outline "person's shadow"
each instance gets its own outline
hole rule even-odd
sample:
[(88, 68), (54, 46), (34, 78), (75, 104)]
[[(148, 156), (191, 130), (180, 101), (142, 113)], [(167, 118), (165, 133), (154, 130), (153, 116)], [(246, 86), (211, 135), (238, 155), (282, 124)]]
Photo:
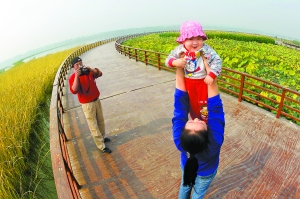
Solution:
[(209, 198), (217, 198), (219, 199), (227, 195), (227, 193), (234, 189), (242, 194), (243, 190), (247, 189), (248, 185), (250, 185), (253, 180), (257, 179), (270, 156), (271, 156), (271, 147), (267, 146), (250, 155), (245, 161), (238, 164), (231, 166), (220, 173), (213, 181), (209, 189), (208, 190), (207, 195), (209, 195)]

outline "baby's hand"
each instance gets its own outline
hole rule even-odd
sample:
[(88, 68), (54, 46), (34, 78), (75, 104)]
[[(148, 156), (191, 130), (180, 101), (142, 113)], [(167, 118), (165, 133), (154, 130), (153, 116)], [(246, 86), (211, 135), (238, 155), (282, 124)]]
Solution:
[(212, 84), (214, 80), (211, 76), (207, 75), (204, 80), (204, 82), (208, 85)]
[(172, 62), (172, 65), (178, 68), (185, 68), (186, 64), (186, 59), (184, 58), (179, 58), (181, 59), (177, 59)]
[(184, 58), (185, 57), (185, 53), (183, 52), (181, 52), (179, 56), (180, 58)]

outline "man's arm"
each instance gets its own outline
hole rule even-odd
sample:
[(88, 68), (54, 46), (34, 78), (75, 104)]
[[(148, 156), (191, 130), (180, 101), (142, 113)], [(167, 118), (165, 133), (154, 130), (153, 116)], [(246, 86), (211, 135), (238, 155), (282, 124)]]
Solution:
[(211, 72), (207, 73), (212, 79), (214, 79), (220, 75), (222, 68), (222, 60), (215, 50), (207, 44), (204, 44), (202, 48), (201, 49), (204, 54), (205, 58), (207, 59), (208, 65), (209, 65), (211, 70), (209, 71)]
[(208, 98), (211, 98), (217, 96), (219, 93), (217, 82), (217, 80), (214, 80), (211, 84), (207, 85), (208, 87)]
[(94, 68), (93, 71), (94, 77), (97, 78), (102, 76), (102, 70), (101, 72), (98, 68)]
[(92, 68), (88, 66), (84, 66), (84, 68), (88, 68), (93, 74), (93, 77), (96, 78), (101, 77), (102, 76), (102, 72), (97, 68)]
[(73, 83), (71, 87), (75, 94), (76, 93), (77, 93), (79, 89), (80, 83), (80, 78), (79, 78), (81, 74), (81, 70), (79, 68), (75, 70), (74, 82)]
[(182, 146), (181, 148), (180, 139), (181, 131), (182, 131), (188, 119), (189, 103), (188, 96), (186, 90), (184, 78), (184, 74), (183, 69), (177, 68), (176, 73), (176, 87), (174, 95), (174, 111), (172, 121), (172, 130), (173, 138), (175, 145), (178, 150), (183, 151)]
[[(213, 81), (208, 83), (205, 78), (204, 82), (205, 81), (206, 84), (207, 82), (208, 90), (208, 98), (214, 97), (215, 96), (219, 94), (218, 86), (217, 83), (217, 79), (216, 79)], [(203, 55), (201, 55), (204, 63), (205, 68), (207, 72), (207, 74), (209, 73), (211, 69), (210, 68), (208, 65), (207, 60)]]
[[(220, 97), (217, 81), (217, 79), (216, 79), (210, 83), (206, 82), (208, 87), (208, 124), (210, 131), (209, 135), (208, 133), (209, 141), (208, 146), (210, 154), (213, 156), (218, 153), (219, 153), (224, 140), (225, 119), (222, 101)], [(206, 60), (204, 57), (204, 63), (207, 70), (208, 72), (210, 68), (209, 68)]]
[(182, 68), (177, 68), (176, 71), (176, 88), (182, 91), (186, 91), (184, 76), (184, 72)]

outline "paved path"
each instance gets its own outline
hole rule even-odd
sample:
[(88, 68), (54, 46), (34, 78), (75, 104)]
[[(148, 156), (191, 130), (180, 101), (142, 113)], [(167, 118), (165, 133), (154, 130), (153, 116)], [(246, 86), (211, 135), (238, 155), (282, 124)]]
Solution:
[[(179, 153), (173, 144), (171, 132), (171, 121), (173, 110), (173, 98), (175, 74), (165, 71), (160, 71), (154, 67), (139, 63), (121, 55), (114, 49), (114, 43), (109, 43), (93, 49), (81, 56), (85, 64), (98, 68), (103, 71), (103, 77), (97, 79), (97, 84), (101, 91), (100, 99), (103, 107), (106, 126), (106, 132), (113, 142), (106, 144), (113, 151), (110, 155), (102, 154), (96, 147), (91, 136), (81, 108), (76, 96), (67, 91), (65, 108), (64, 121), (67, 137), (69, 138), (68, 147), (73, 170), (76, 178), (82, 186), (80, 193), (83, 198), (126, 198), (140, 198), (144, 199), (159, 198), (176, 198), (181, 177), (179, 166)], [(220, 165), (217, 176), (212, 183), (206, 198), (300, 198), (300, 127), (282, 118), (277, 120), (273, 114), (245, 102), (237, 103), (237, 99), (222, 92), (221, 96), (223, 100), (226, 117), (226, 125), (225, 140), (222, 148)]]

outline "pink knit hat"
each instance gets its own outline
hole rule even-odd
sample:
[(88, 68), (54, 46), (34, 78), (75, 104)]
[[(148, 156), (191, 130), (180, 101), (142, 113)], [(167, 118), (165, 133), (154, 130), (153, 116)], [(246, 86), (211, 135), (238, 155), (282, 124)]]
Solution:
[(177, 39), (177, 42), (181, 43), (185, 41), (187, 39), (193, 37), (201, 36), (205, 40), (207, 40), (208, 39), (204, 32), (203, 31), (201, 24), (195, 21), (187, 21), (183, 23), (180, 28), (180, 35)]

